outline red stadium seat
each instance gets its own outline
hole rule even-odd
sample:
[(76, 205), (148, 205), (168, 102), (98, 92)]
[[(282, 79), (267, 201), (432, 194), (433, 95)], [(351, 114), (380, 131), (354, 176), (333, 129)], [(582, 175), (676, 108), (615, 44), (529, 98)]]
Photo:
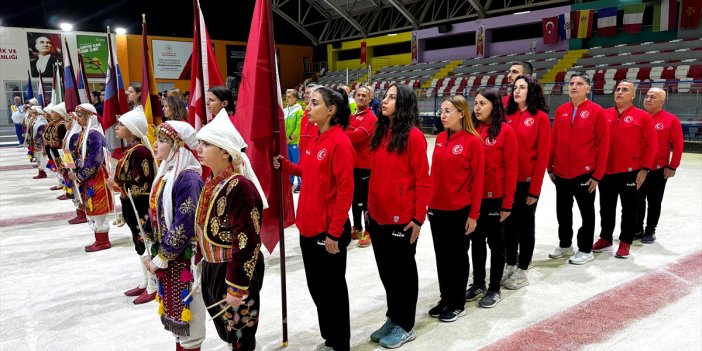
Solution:
[(636, 78), (641, 81), (646, 80), (650, 80), (650, 77), (651, 67), (640, 67), (638, 72)]

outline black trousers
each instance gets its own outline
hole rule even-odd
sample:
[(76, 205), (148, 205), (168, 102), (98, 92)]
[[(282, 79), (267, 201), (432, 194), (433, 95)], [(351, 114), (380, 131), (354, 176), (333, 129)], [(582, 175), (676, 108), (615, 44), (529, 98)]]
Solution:
[[(120, 201), (122, 206), (122, 213), (125, 221), (131, 232), (134, 245), (137, 254), (143, 255), (145, 248), (145, 244), (141, 237), (139, 228), (137, 223), (137, 219), (131, 201), (127, 198), (120, 197)], [(149, 196), (145, 195), (146, 196), (139, 196), (133, 197), (134, 203), (140, 216), (142, 219), (148, 214), (149, 204)], [(142, 220), (141, 223), (142, 227), (147, 234), (151, 231), (150, 220)]]
[(354, 168), (354, 188), (352, 208), (353, 224), (354, 229), (359, 230), (363, 230), (363, 212), (367, 211), (367, 207), (369, 187), (369, 179), (372, 171), (369, 169)]
[(371, 236), (373, 250), (381, 281), (386, 291), (387, 310), (386, 315), (390, 320), (407, 331), (414, 329), (416, 308), (418, 296), (418, 275), (415, 257), (417, 242), (410, 244), (411, 230), (403, 231), (407, 223), (395, 225), (381, 225), (368, 215), (369, 221), (367, 228)]
[[(650, 172), (647, 176), (645, 181), (639, 190), (639, 195), (637, 215), (637, 223), (635, 232), (643, 232), (647, 235), (654, 234), (660, 217), (663, 197), (667, 179), (664, 179), (664, 169), (660, 169)], [(646, 220), (646, 227), (644, 232), (644, 217)], [(648, 213), (646, 214), (647, 205), (648, 203)]]
[[(235, 351), (246, 351), (255, 350), (256, 346), (255, 336), (260, 316), (260, 291), (263, 282), (265, 265), (263, 254), (259, 252), (255, 269), (251, 281), (247, 297), (242, 305), (235, 310), (231, 309), (213, 320), (219, 337), (224, 341), (232, 344)], [(203, 261), (202, 278), (202, 293), (204, 302), (206, 306), (212, 305), (226, 297), (227, 291), (226, 277), (228, 262), (220, 263), (210, 263)], [(227, 306), (226, 301), (208, 310), (209, 316), (214, 316)]]
[(558, 233), (560, 242), (559, 246), (563, 248), (572, 246), (573, 232), (573, 198), (577, 203), (581, 214), (582, 224), (577, 233), (577, 242), (578, 250), (585, 253), (591, 252), (594, 239), (595, 215), (595, 208), (594, 204), (596, 193), (588, 191), (589, 187), (586, 183), (591, 178), (591, 172), (571, 179), (560, 178), (556, 176), (555, 182), (556, 192), (557, 219), (559, 224)]
[(518, 182), (516, 189), (512, 211), (510, 215), (504, 223), (504, 230), (506, 253), (506, 263), (509, 265), (518, 265), (520, 269), (527, 270), (532, 259), (535, 245), (535, 213), (538, 202), (532, 205), (526, 205), (526, 200), (531, 182)]
[[(481, 210), (480, 217), (477, 223), (476, 230), (465, 239), (465, 247), (466, 251), (470, 248), (472, 253), (473, 273), (473, 285), (479, 287), (485, 286), (486, 272), (487, 249), (486, 244), (490, 247), (491, 264), (490, 271), (490, 283), (488, 287), (488, 291), (500, 291), (500, 287), (505, 261), (505, 240), (504, 242), (503, 224), (500, 220), (500, 211), (502, 203), (502, 198), (497, 199), (483, 199), (481, 203)], [(473, 243), (472, 248), (470, 243), (472, 240)]]
[(635, 233), (637, 209), (638, 203), (638, 191), (636, 187), (636, 180), (638, 170), (636, 171), (618, 173), (604, 176), (598, 186), (600, 191), (601, 238), (609, 241), (613, 241), (613, 233), (615, 228), (616, 220), (617, 199), (621, 197), (622, 209), (621, 214), (620, 241), (631, 244)]
[(432, 234), (436, 259), (437, 273), (441, 298), (441, 303), (446, 305), (451, 309), (463, 309), (465, 304), (465, 292), (467, 285), (470, 265), (467, 252), (464, 248), (465, 236), (465, 227), (470, 209), (470, 205), (462, 209), (454, 211), (445, 211), (434, 209), (429, 209), (428, 213)]
[(346, 351), (350, 349), (350, 320), (348, 287), (345, 278), (347, 259), (347, 253), (346, 249), (350, 242), (351, 225), (347, 219), (342, 236), (338, 242), (340, 252), (336, 254), (331, 254), (327, 252), (325, 247), (326, 233), (322, 233), (314, 237), (308, 237), (300, 236), (300, 245), (308, 288), (317, 309), (319, 326), (322, 338), (325, 339), (325, 344), (337, 351)]

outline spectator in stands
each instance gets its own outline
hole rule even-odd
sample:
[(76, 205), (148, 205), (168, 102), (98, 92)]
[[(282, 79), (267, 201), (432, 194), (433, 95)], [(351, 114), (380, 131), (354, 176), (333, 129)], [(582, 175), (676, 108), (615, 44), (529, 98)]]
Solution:
[(349, 107), (351, 111), (351, 115), (355, 113), (357, 108), (357, 104), (353, 97), (353, 95), (351, 95), (351, 89), (346, 85), (341, 85), (340, 88), (346, 91), (348, 98)]
[(462, 95), (445, 98), (441, 105), (440, 115), (447, 131), (438, 134), (432, 158), (432, 168), (431, 173), (432, 187), (428, 213), (433, 238), (440, 295), (440, 302), (428, 311), (429, 315), (443, 322), (452, 322), (465, 314), (465, 293), (468, 281), (470, 263), (465, 245), (468, 236), (475, 230), (479, 216), (483, 192), (484, 154), (482, 139), (474, 127), (468, 103)]
[(140, 85), (133, 84), (128, 87), (126, 94), (127, 92), (127, 97), (130, 110), (141, 106), (141, 85)]
[[(532, 76), (533, 72), (533, 67), (531, 63), (524, 61), (517, 61), (512, 63), (508, 72), (507, 77), (509, 86), (513, 87), (517, 77), (522, 76)], [(511, 94), (504, 97), (502, 102), (506, 108)]]
[[(481, 89), (475, 97), (473, 121), (482, 139), (485, 153), (484, 180), (480, 214), (475, 232), (468, 237), (467, 249), (472, 241), (473, 283), (465, 294), (466, 301), (473, 301), (481, 297), (478, 306), (485, 308), (491, 308), (501, 301), (500, 288), (505, 261), (505, 245), (503, 228), (504, 222), (510, 215), (514, 198), (518, 172), (517, 141), (513, 130), (505, 121), (504, 110), (498, 91)], [(486, 289), (485, 281), (486, 275), (485, 270), (487, 255), (486, 241), (490, 248), (491, 263), (490, 282)]]
[[(303, 111), (302, 107), (297, 102), (297, 93), (295, 89), (288, 89), (286, 92), (286, 102), (287, 106), (284, 110), (284, 116), (287, 140), (288, 159), (294, 164), (299, 164), (300, 158), (299, 148), (300, 132), (300, 128)], [(300, 188), (302, 184), (302, 179), (291, 174), (290, 177), (290, 182), (291, 186), (294, 186), (294, 181), (296, 177)]]
[(92, 91), (91, 94), (91, 101), (98, 113), (98, 115), (102, 116), (103, 112), (103, 103), (101, 100), (101, 93), (97, 91)]
[(426, 140), (419, 127), (417, 100), (414, 92), (409, 86), (392, 84), (387, 91), (383, 101), (382, 114), (379, 118), (371, 140), (372, 170), (369, 186), (367, 229), (372, 238), (374, 254), (380, 277), (386, 292), (387, 310), (385, 323), (369, 337), (387, 348), (396, 348), (415, 339), (414, 325), (418, 294), (418, 275), (415, 257), (417, 241), (425, 217), (431, 189)]
[(235, 105), (233, 97), (232, 92), (224, 86), (216, 86), (209, 89), (206, 95), (206, 104), (207, 108), (210, 112), (213, 119), (223, 108), (229, 116), (233, 116), (235, 111)]
[(346, 134), (352, 142), (355, 152), (354, 175), (354, 192), (352, 205), (353, 227), (351, 236), (353, 240), (358, 240), (357, 246), (361, 247), (367, 247), (371, 245), (370, 235), (363, 229), (363, 213), (367, 211), (368, 193), (368, 186), (371, 173), (371, 162), (370, 139), (374, 132), (377, 118), (369, 106), (371, 95), (370, 89), (363, 85), (356, 89), (355, 100), (357, 104), (357, 111), (352, 115), (348, 126), (346, 130)]
[(163, 120), (179, 121), (188, 122), (188, 114), (183, 101), (174, 95), (170, 95), (165, 98), (165, 102), (163, 104), (163, 108), (165, 119)]
[(547, 170), (550, 178), (556, 186), (556, 208), (557, 212), (559, 245), (549, 253), (549, 258), (559, 258), (573, 254), (572, 242), (573, 232), (573, 221), (572, 217), (573, 197), (577, 201), (582, 220), (577, 236), (578, 252), (568, 261), (572, 264), (581, 265), (593, 261), (592, 246), (594, 238), (595, 214), (595, 191), (604, 174), (609, 150), (609, 127), (603, 108), (588, 99), (591, 88), (591, 81), (586, 73), (574, 73), (570, 78), (568, 90), (570, 100), (557, 108), (552, 129)]
[[(639, 191), (637, 222), (637, 237), (641, 238), (641, 243), (652, 244), (656, 239), (656, 228), (660, 217), (663, 195), (668, 178), (674, 177), (681, 160), (684, 144), (681, 124), (678, 117), (664, 110), (663, 106), (666, 100), (666, 92), (659, 88), (650, 88), (647, 93), (644, 100), (644, 108), (652, 116), (655, 128), (657, 132), (658, 146), (657, 155), (654, 162), (652, 170), (647, 176)], [(646, 204), (648, 200), (648, 214), (646, 214)], [(644, 220), (646, 216), (646, 227), (644, 231)], [(672, 158), (671, 155), (671, 144), (672, 146)]]
[(550, 138), (551, 128), (548, 114), (549, 110), (540, 83), (528, 76), (517, 76), (506, 110), (506, 121), (513, 129), (517, 137), (518, 155), (518, 177), (512, 213), (506, 220), (505, 229), (506, 264), (502, 279), (504, 287), (508, 289), (517, 289), (529, 285), (527, 271), (532, 259), (535, 242), (535, 213), (548, 160), (548, 149), (550, 145)]
[(658, 146), (657, 135), (651, 115), (645, 111), (632, 106), (636, 93), (634, 84), (626, 80), (621, 80), (614, 91), (615, 106), (604, 111), (609, 124), (610, 132), (609, 152), (604, 176), (599, 184), (600, 196), (601, 229), (600, 238), (593, 246), (593, 251), (600, 252), (611, 249), (616, 220), (617, 198), (621, 198), (621, 227), (619, 247), (615, 256), (619, 258), (628, 258), (630, 254), (630, 246), (633, 241), (636, 228), (638, 200), (638, 191), (652, 168)]

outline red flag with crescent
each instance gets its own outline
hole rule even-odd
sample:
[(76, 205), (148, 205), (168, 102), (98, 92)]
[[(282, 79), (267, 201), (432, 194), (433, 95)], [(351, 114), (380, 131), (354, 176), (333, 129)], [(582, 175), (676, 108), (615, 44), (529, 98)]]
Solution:
[(554, 16), (554, 17), (543, 18), (542, 20), (543, 40), (545, 45), (553, 45), (558, 43), (559, 36), (558, 29), (558, 17)]

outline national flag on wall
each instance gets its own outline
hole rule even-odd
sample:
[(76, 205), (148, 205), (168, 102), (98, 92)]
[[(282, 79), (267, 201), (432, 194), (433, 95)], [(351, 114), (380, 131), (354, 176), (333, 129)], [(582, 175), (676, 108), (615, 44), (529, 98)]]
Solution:
[(558, 16), (543, 18), (542, 20), (542, 24), (543, 40), (545, 45), (552, 45), (557, 44), (559, 39), (558, 26)]
[(680, 29), (695, 29), (699, 27), (700, 19), (702, 12), (702, 0), (682, 0), (681, 7), (681, 18)]
[(580, 10), (576, 12), (578, 15), (576, 18), (578, 19), (577, 32), (577, 38), (590, 38), (592, 35), (592, 30), (594, 19), (594, 10)]
[(108, 58), (106, 74), (105, 93), (103, 105), (103, 113), (101, 123), (103, 129), (107, 140), (107, 145), (111, 152), (121, 149), (121, 142), (116, 138), (114, 129), (117, 123), (117, 115), (125, 112), (121, 110), (119, 103), (117, 77), (114, 62), (114, 49), (112, 45), (111, 35), (108, 27), (107, 37), (108, 49)]
[[(273, 169), (271, 160), (277, 155), (287, 155), (286, 141), (281, 92), (278, 76), (276, 54), (274, 43), (272, 12), (270, 0), (257, 0), (253, 14), (240, 86), (235, 118), (236, 126), (248, 144), (247, 153), (268, 200), (269, 208), (264, 211), (261, 237), (262, 243), (271, 253), (279, 241), (279, 236), (284, 227), (294, 224), (294, 215), (292, 195), (289, 180), (281, 179), (282, 173)], [(283, 228), (279, 226), (282, 218)], [(282, 202), (283, 208), (279, 208)]]
[(28, 73), (27, 92), (25, 99), (26, 103), (27, 101), (35, 97), (34, 96), (33, 88), (32, 84), (30, 71), (28, 69), (27, 73)]
[(577, 37), (577, 21), (573, 21), (574, 18), (576, 18), (576, 11), (568, 12), (564, 14), (559, 15), (558, 20), (559, 18), (559, 35), (562, 40), (565, 40)]
[(661, 0), (661, 2), (654, 4), (653, 24), (652, 29), (653, 32), (657, 32), (673, 30), (677, 29), (677, 0)]
[(84, 103), (92, 103), (91, 94), (87, 80), (87, 76), (85, 68), (82, 54), (78, 53), (78, 69), (76, 73), (77, 90), (78, 92), (79, 100)]
[(142, 75), (141, 98), (141, 103), (149, 125), (149, 142), (155, 143), (154, 128), (162, 123), (162, 110), (155, 80), (152, 70), (152, 57), (148, 46), (147, 33), (147, 28), (144, 14), (143, 16), (142, 31)]
[(635, 34), (641, 32), (643, 19), (643, 15), (647, 4), (628, 4), (624, 6), (624, 11), (623, 26), (624, 32), (629, 33)]
[(72, 61), (68, 45), (66, 40), (64, 40), (63, 54), (64, 76), (65, 107), (67, 112), (73, 112), (77, 106), (82, 102), (79, 99), (78, 94), (76, 88), (75, 76), (74, 71), (72, 65)]
[(598, 35), (601, 37), (612, 36), (616, 35), (617, 31), (617, 7), (610, 7), (599, 9), (597, 14), (598, 16)]
[(217, 64), (215, 56), (198, 0), (193, 0), (194, 20), (193, 48), (190, 61), (190, 89), (191, 93), (190, 97), (188, 113), (188, 122), (197, 130), (212, 119), (211, 113), (207, 110), (206, 103), (206, 93), (209, 88), (216, 86), (224, 85)]

